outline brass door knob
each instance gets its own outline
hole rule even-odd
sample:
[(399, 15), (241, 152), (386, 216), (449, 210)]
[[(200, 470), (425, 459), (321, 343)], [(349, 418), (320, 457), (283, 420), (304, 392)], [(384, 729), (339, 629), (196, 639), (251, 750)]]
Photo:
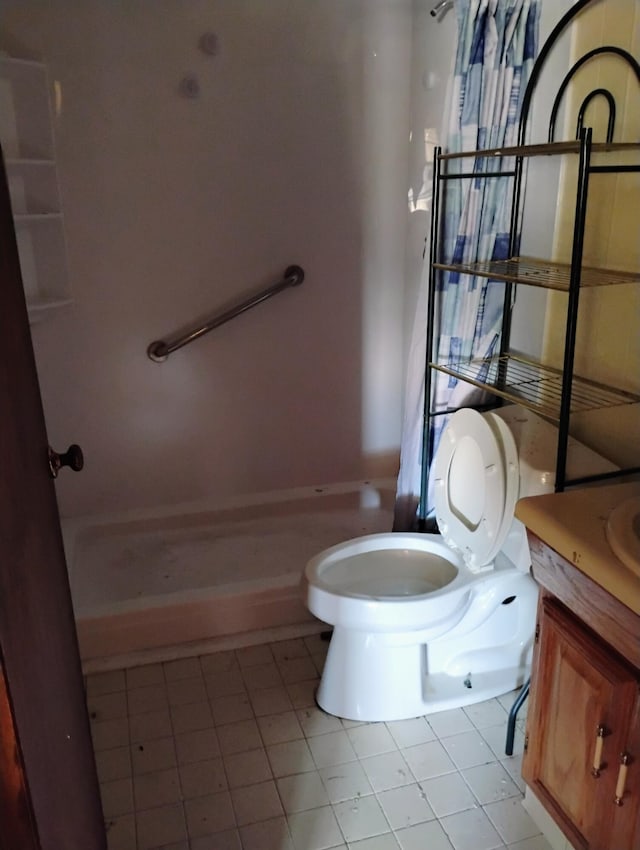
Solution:
[(84, 463), (83, 453), (79, 445), (71, 444), (65, 453), (59, 454), (49, 447), (48, 452), (49, 466), (52, 478), (56, 478), (61, 467), (67, 466), (76, 472), (82, 470)]

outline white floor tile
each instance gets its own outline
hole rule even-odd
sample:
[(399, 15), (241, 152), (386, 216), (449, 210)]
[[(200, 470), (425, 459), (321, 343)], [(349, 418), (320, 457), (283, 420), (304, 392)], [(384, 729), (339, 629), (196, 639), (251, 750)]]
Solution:
[(105, 818), (105, 827), (107, 836), (108, 850), (137, 850), (135, 815), (131, 813), (114, 818)]
[(266, 715), (258, 718), (258, 724), (261, 735), (265, 745), (280, 743), (303, 738), (304, 734), (295, 712), (291, 711), (272, 715)]
[(267, 663), (242, 668), (242, 675), (246, 688), (250, 692), (268, 688), (279, 687), (283, 685), (283, 679), (276, 663), (272, 661)]
[(373, 790), (360, 762), (355, 761), (348, 763), (326, 767), (319, 771), (331, 803), (335, 803), (371, 794)]
[(315, 679), (286, 685), (286, 689), (292, 705), (294, 709), (300, 709), (315, 706), (315, 696), (319, 682)]
[(326, 713), (317, 707), (313, 706), (297, 711), (297, 717), (305, 736), (310, 737), (314, 736), (342, 730), (343, 726), (340, 719)]
[(200, 702), (208, 699), (208, 696), (202, 676), (195, 678), (182, 678), (167, 682), (167, 694), (170, 707), (171, 706), (185, 705)]
[(347, 736), (347, 732), (343, 731), (340, 731), (309, 738), (307, 742), (311, 751), (315, 764), (319, 769), (328, 766), (356, 760), (357, 756)]
[(323, 850), (343, 844), (344, 840), (341, 833), (333, 811), (331, 807), (325, 807), (288, 815), (288, 823), (295, 850)]
[(316, 766), (306, 741), (302, 739), (269, 746), (266, 748), (267, 754), (274, 776), (281, 777), (315, 770)]
[(461, 770), (470, 767), (494, 761), (496, 757), (486, 741), (476, 729), (442, 739), (442, 744), (457, 768)]
[(253, 717), (253, 710), (248, 695), (243, 693), (241, 694), (218, 697), (210, 700), (211, 709), (216, 726), (235, 722)]
[(123, 690), (112, 693), (106, 693), (90, 695), (87, 701), (87, 706), (89, 715), (92, 721), (102, 721), (114, 719), (127, 716), (128, 712), (127, 703), (127, 693)]
[(277, 662), (302, 657), (306, 657), (310, 654), (304, 639), (298, 638), (276, 642), (269, 645), (274, 658)]
[(453, 850), (452, 845), (439, 822), (435, 821), (419, 824), (403, 829), (396, 831), (396, 837), (402, 849), (403, 850)]
[(512, 780), (523, 794), (526, 786), (522, 776), (522, 754), (507, 757), (503, 757), (500, 761), (501, 764), (509, 774)]
[(116, 817), (134, 811), (133, 785), (131, 778), (125, 778), (109, 781), (101, 784), (100, 789), (103, 812), (106, 818)]
[(286, 813), (289, 814), (329, 805), (330, 800), (323, 784), (321, 777), (316, 771), (281, 778), (277, 780), (277, 787)]
[(240, 826), (271, 819), (283, 815), (283, 809), (277, 789), (272, 779), (258, 784), (235, 789), (231, 791), (232, 801), (237, 823)]
[(126, 716), (110, 720), (98, 721), (91, 723), (91, 732), (94, 750), (98, 751), (110, 749), (116, 747), (129, 745), (129, 720)]
[(200, 797), (185, 801), (184, 805), (188, 834), (190, 839), (206, 836), (235, 827), (235, 816), (229, 792), (224, 791), (216, 794)]
[[(286, 818), (280, 817), (245, 826), (240, 829), (243, 850), (293, 850), (293, 847)], [(198, 849), (192, 845), (193, 850)], [(215, 844), (212, 849), (215, 850)]]
[(484, 810), (496, 828), (502, 838), (507, 844), (533, 837), (539, 834), (540, 830), (523, 807), (520, 797), (503, 800), (483, 806)]
[(168, 843), (182, 841), (187, 838), (183, 808), (181, 804), (175, 804), (155, 808), (140, 812), (136, 815), (136, 824), (139, 850), (148, 850)]
[(501, 724), (505, 722), (507, 718), (507, 714), (504, 708), (497, 698), (465, 707), (463, 710), (476, 728), (480, 729)]
[(224, 765), (230, 789), (253, 784), (272, 778), (272, 772), (264, 749), (257, 749), (224, 757)]
[(318, 675), (317, 667), (311, 657), (284, 658), (278, 662), (278, 667), (283, 680), (287, 684), (315, 679)]
[(551, 846), (543, 835), (539, 835), (534, 837), (526, 839), (508, 845), (508, 850), (553, 850), (552, 846)]
[(398, 750), (360, 760), (361, 764), (373, 788), (376, 792), (407, 785), (413, 782), (414, 778), (410, 769), (404, 758)]
[(242, 850), (240, 835), (237, 829), (228, 829), (208, 836), (192, 839), (190, 843), (190, 850)]
[(159, 683), (141, 687), (129, 689), (127, 693), (129, 715), (138, 714), (162, 710), (166, 710), (168, 706), (168, 698), (165, 683)]
[(177, 760), (179, 764), (186, 764), (209, 759), (220, 755), (221, 752), (216, 730), (212, 728), (208, 729), (200, 730), (175, 735), (175, 741)]
[(172, 707), (170, 711), (173, 729), (175, 734), (201, 730), (213, 727), (214, 721), (209, 702), (200, 702), (192, 704)]
[(220, 749), (223, 755), (228, 755), (246, 751), (262, 747), (263, 741), (257, 724), (254, 718), (227, 724), (217, 727), (217, 733)]
[(392, 832), (349, 843), (349, 850), (399, 850), (399, 844)]
[(348, 729), (347, 734), (358, 758), (363, 758), (397, 750), (397, 746), (394, 739), (384, 723), (373, 723)]
[(424, 717), (421, 717), (412, 719), (399, 721), (389, 722), (386, 725), (399, 748), (404, 748), (429, 742), (435, 740), (435, 734)]
[(239, 664), (235, 652), (231, 650), (229, 651), (221, 651), (207, 655), (201, 656), (199, 660), (202, 671), (205, 676), (209, 676), (210, 674), (221, 673), (239, 669)]
[(165, 682), (162, 664), (152, 664), (131, 668), (126, 670), (126, 684), (128, 689), (143, 687), (156, 684), (161, 684)]
[(169, 709), (166, 708), (161, 710), (148, 712), (141, 714), (135, 714), (129, 718), (130, 736), (131, 743), (133, 743), (171, 736), (173, 731)]
[(202, 676), (202, 671), (198, 657), (190, 657), (167, 662), (163, 664), (165, 678), (168, 683), (177, 680), (189, 679)]
[(279, 687), (267, 688), (251, 692), (250, 697), (252, 707), (256, 716), (262, 716), (282, 713), (293, 709), (291, 700), (284, 685)]
[(461, 812), (442, 818), (440, 822), (455, 850), (492, 850), (503, 847), (503, 842), (484, 812), (479, 808)]
[(131, 747), (132, 771), (134, 775), (156, 771), (175, 767), (177, 762), (175, 752), (174, 738), (168, 737), (136, 744)]
[(240, 668), (222, 672), (207, 673), (204, 678), (207, 694), (210, 699), (214, 699), (218, 697), (227, 696), (243, 693), (247, 690)]
[(180, 766), (179, 770), (180, 782), (184, 799), (213, 794), (227, 789), (228, 785), (222, 757), (209, 760), (203, 760)]
[(125, 690), (126, 686), (126, 680), (124, 670), (111, 671), (93, 674), (87, 677), (87, 695), (91, 697)]
[[(507, 723), (501, 725), (483, 728), (480, 733), (495, 754), (496, 758), (502, 760), (506, 758), (505, 748), (507, 731)], [(524, 747), (524, 735), (520, 729), (516, 727), (514, 739), (513, 756), (522, 755)]]
[(137, 775), (134, 780), (134, 792), (135, 806), (137, 810), (144, 810), (167, 804), (177, 803), (181, 801), (181, 790), (178, 772), (174, 767), (170, 769)]
[(247, 647), (236, 650), (236, 656), (241, 668), (259, 665), (268, 664), (274, 661), (270, 646), (266, 644)]
[(390, 826), (395, 830), (406, 828), (415, 824), (433, 820), (435, 815), (427, 799), (425, 792), (419, 784), (415, 783), (409, 785), (384, 791), (377, 795)]
[(479, 802), (483, 805), (504, 799), (521, 795), (520, 790), (512, 780), (505, 768), (498, 762), (493, 762), (488, 764), (476, 766), (462, 771), (462, 776)]
[(117, 747), (107, 750), (99, 751), (95, 754), (98, 777), (101, 782), (125, 778), (132, 775), (131, 758), (129, 747)]
[(411, 770), (416, 780), (420, 781), (454, 771), (455, 766), (439, 741), (433, 741), (418, 746), (406, 748), (401, 751)]
[(514, 757), (505, 757), (506, 713), (516, 694), (433, 715), (388, 723), (366, 723), (338, 719), (319, 709), (314, 700), (318, 683), (313, 657), (323, 664), (327, 646), (315, 636), (90, 676), (88, 682), (88, 704), (93, 712), (92, 733), (104, 800), (109, 850), (255, 850), (505, 850), (551, 850), (520, 803), (524, 786), (520, 774), (524, 720), (517, 725)]
[(334, 805), (333, 809), (344, 838), (348, 843), (373, 836), (389, 832), (390, 828), (389, 824), (380, 805), (375, 796), (369, 796), (341, 802)]
[(468, 717), (461, 708), (458, 708), (429, 715), (428, 722), (437, 737), (442, 738), (447, 737), (471, 730), (474, 728)]
[(458, 772), (423, 781), (421, 784), (427, 798), (437, 817), (441, 818), (456, 812), (478, 807), (477, 801)]

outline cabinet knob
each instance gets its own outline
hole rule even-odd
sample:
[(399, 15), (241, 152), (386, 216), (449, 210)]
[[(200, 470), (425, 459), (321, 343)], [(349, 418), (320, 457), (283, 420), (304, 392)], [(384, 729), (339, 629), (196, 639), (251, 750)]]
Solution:
[(50, 446), (48, 450), (49, 467), (52, 478), (56, 478), (59, 470), (66, 465), (76, 472), (82, 470), (84, 463), (83, 453), (79, 445), (71, 444), (65, 453), (60, 454), (55, 452)]
[(625, 792), (627, 774), (630, 758), (628, 753), (622, 753), (620, 757), (620, 765), (616, 787), (614, 801), (617, 806), (622, 806)]
[(591, 775), (595, 778), (599, 777), (604, 766), (602, 758), (604, 739), (608, 732), (608, 731), (604, 725), (598, 725), (596, 732), (597, 734), (593, 763), (591, 771)]

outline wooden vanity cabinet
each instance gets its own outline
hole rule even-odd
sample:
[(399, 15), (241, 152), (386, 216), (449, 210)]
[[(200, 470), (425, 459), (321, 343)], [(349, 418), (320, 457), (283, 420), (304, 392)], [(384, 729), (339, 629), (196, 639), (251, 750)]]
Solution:
[[(640, 846), (640, 661), (640, 618), (531, 534), (534, 575), (541, 587), (522, 777), (558, 825), (576, 850), (638, 850)], [(608, 628), (615, 621), (616, 630)]]

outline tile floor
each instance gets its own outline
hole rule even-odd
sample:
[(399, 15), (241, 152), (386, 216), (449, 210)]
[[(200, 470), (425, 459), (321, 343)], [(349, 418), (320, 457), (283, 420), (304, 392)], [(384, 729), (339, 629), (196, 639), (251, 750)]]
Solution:
[(521, 805), (523, 786), (519, 774), (523, 735), (518, 728), (514, 757), (504, 755), (507, 713), (513, 694), (470, 707), (399, 722), (360, 724), (326, 715), (315, 706), (314, 695), (327, 646), (319, 635), (88, 676), (87, 695), (110, 850), (324, 850), (330, 848), (361, 850), (551, 850)]

